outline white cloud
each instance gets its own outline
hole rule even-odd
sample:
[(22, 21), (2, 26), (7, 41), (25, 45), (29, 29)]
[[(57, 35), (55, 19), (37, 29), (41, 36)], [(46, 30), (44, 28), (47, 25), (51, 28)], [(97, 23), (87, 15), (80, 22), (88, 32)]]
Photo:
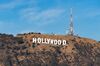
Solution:
[(41, 25), (46, 25), (55, 21), (58, 21), (56, 20), (60, 18), (60, 16), (62, 16), (64, 14), (65, 10), (64, 9), (56, 8), (49, 9), (40, 11), (38, 8), (30, 8), (22, 10), (20, 14), (22, 15), (20, 15), (22, 19), (23, 17), (23, 19), (28, 21), (29, 22), (33, 22), (34, 24)]
[(83, 18), (81, 19), (88, 18), (92, 18), (93, 16), (93, 18), (97, 16), (100, 16), (100, 9), (98, 8), (87, 8), (83, 10), (80, 11), (83, 13), (78, 13), (79, 16), (82, 16), (80, 17), (76, 17), (79, 18)]
[(0, 4), (0, 10), (12, 9), (12, 8), (16, 7), (16, 6), (18, 2), (16, 1), (10, 1), (12, 2), (4, 3)]
[(94, 10), (90, 11), (87, 15), (89, 17), (93, 17), (100, 16), (100, 10), (95, 10), (93, 11)]
[(14, 23), (10, 22), (8, 22), (0, 21), (0, 29), (2, 29), (2, 30), (6, 28), (10, 28), (14, 27)]
[(23, 0), (15, 0), (13, 1), (0, 4), (0, 10), (4, 10), (11, 9), (15, 8), (19, 6), (19, 7), (23, 5), (27, 5), (26, 4), (31, 6), (34, 2), (35, 4), (35, 0), (31, 0), (27, 1)]
[(0, 21), (0, 32), (5, 33), (9, 33), (10, 34), (12, 30), (12, 28), (16, 27), (15, 26), (14, 23), (8, 22), (6, 22)]

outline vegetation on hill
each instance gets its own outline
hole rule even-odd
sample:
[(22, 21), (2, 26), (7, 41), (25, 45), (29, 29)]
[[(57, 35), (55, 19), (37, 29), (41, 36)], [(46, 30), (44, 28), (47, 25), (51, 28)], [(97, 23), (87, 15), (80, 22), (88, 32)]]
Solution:
[[(39, 34), (41, 33), (36, 34), (32, 33), (33, 34), (27, 34), (23, 35), (21, 34), (15, 37), (13, 35), (1, 34), (0, 35), (0, 65), (3, 66), (100, 66), (100, 42), (98, 42), (94, 40), (86, 38), (79, 37), (75, 36), (70, 36), (54, 35), (49, 35)], [(60, 45), (60, 46), (51, 45), (37, 44), (32, 44), (32, 42), (30, 41), (32, 38), (33, 37), (41, 37), (57, 39), (65, 39), (67, 41), (67, 45), (65, 46)], [(31, 43), (31, 47), (30, 45)]]

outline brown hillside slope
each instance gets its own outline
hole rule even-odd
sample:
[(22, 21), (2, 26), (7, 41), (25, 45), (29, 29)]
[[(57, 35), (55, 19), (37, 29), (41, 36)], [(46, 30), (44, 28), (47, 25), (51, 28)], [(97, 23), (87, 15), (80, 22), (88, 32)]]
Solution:
[[(3, 46), (1, 45), (0, 48), (0, 64), (5, 66), (100, 66), (100, 43), (96, 41), (91, 39), (85, 38), (75, 36), (71, 36), (55, 35), (50, 35), (42, 34), (38, 33), (40, 34), (30, 34), (18, 35), (17, 37), (13, 37), (13, 36), (10, 38), (7, 37), (9, 36), (2, 37), (2, 39), (0, 35), (0, 40), (1, 44), (3, 44)], [(31, 41), (33, 37), (39, 37), (46, 38), (59, 39), (63, 40), (63, 39), (67, 41), (67, 45), (65, 46), (59, 45), (61, 46), (49, 45), (39, 44), (34, 46), (32, 45), (32, 41)]]

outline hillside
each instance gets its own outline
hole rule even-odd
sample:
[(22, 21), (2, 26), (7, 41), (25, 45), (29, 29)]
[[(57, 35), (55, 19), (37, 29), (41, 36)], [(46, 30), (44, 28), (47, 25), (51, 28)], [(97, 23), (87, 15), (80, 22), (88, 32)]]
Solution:
[[(27, 33), (25, 34), (19, 34), (16, 36), (4, 34), (0, 34), (0, 65), (3, 66), (100, 66), (100, 43), (94, 40), (90, 39), (77, 36), (61, 35), (50, 35), (38, 33)], [(39, 37), (46, 38), (59, 39), (63, 40), (63, 39), (67, 41), (67, 45), (66, 46), (58, 45), (60, 46), (56, 45), (39, 44), (33, 44), (32, 42), (32, 38), (34, 37)]]

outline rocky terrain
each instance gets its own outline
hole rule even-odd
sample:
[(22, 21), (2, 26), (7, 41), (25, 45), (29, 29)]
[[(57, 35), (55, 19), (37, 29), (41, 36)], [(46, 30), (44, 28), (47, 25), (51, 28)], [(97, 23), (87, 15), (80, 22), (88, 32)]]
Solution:
[[(100, 66), (100, 42), (98, 42), (94, 40), (90, 39), (77, 36), (72, 36), (66, 35), (68, 36), (58, 35), (50, 35), (38, 33), (30, 33), (26, 34), (19, 34), (16, 36), (5, 34), (0, 34), (0, 66)], [(67, 41), (67, 45), (65, 46), (59, 45), (61, 46), (53, 45), (36, 44), (32, 44), (32, 38), (35, 37), (40, 37), (56, 39), (65, 39)]]

